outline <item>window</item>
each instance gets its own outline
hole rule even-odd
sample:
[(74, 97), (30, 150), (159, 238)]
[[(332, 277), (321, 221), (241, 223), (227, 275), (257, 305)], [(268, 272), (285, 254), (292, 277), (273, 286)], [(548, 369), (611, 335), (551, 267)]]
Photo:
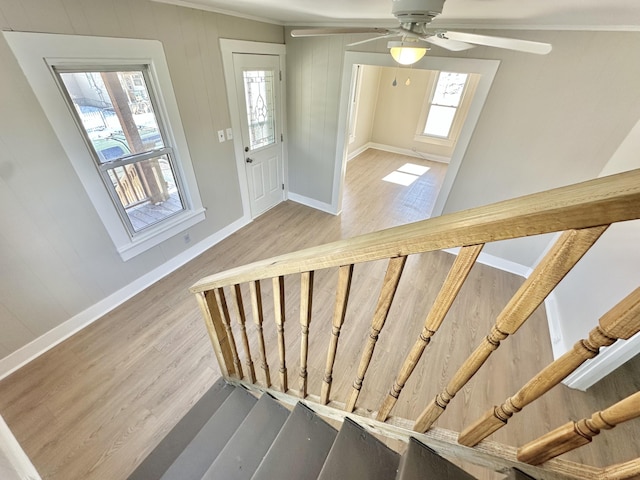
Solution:
[(204, 220), (205, 216), (162, 45), (156, 40), (146, 40), (19, 32), (2, 32), (5, 37), (61, 143), (75, 171), (122, 259), (126, 261)]
[(430, 105), (426, 120), (422, 134), (428, 136), (448, 139), (451, 131), (458, 108), (460, 105), (468, 78), (468, 74), (448, 72), (440, 72), (430, 101)]
[(156, 114), (155, 102), (148, 84), (148, 66), (113, 68), (84, 68), (71, 70), (52, 66), (81, 132), (86, 140), (97, 169), (131, 237), (185, 210), (182, 189), (174, 164), (174, 150), (161, 130), (162, 123)]

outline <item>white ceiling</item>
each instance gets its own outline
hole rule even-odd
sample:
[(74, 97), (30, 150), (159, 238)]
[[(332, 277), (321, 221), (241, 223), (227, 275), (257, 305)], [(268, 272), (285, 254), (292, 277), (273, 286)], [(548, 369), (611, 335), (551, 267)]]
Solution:
[[(577, 29), (618, 30), (640, 30), (640, 2), (635, 0), (447, 0), (442, 15), (433, 23), (448, 26), (478, 26), (486, 28)], [(156, 0), (161, 2), (178, 4), (286, 25), (336, 25), (365, 23), (383, 26), (396, 25), (395, 20), (391, 14), (391, 0)]]

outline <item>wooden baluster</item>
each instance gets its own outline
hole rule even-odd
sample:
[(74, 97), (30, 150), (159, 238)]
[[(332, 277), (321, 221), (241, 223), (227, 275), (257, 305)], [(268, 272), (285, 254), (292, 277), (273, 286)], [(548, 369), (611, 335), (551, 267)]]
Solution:
[(313, 280), (314, 272), (303, 272), (301, 276), (301, 301), (300, 314), (301, 336), (300, 367), (299, 392), (301, 398), (304, 399), (307, 394), (307, 369), (308, 347), (308, 337), (312, 311)]
[(612, 465), (603, 469), (599, 478), (602, 480), (617, 480), (624, 479), (639, 478), (640, 474), (640, 457), (632, 460), (622, 463)]
[(270, 373), (266, 355), (265, 342), (263, 332), (263, 313), (261, 292), (260, 281), (253, 281), (249, 283), (251, 295), (253, 317), (258, 335), (259, 346), (261, 358), (261, 367), (263, 370), (265, 378), (265, 387), (270, 388), (271, 384)]
[(377, 421), (385, 421), (396, 402), (406, 382), (411, 375), (431, 339), (442, 323), (483, 247), (482, 243), (481, 245), (462, 247), (441, 288), (435, 301), (425, 320), (423, 329), (409, 354), (406, 358), (396, 379), (380, 409), (377, 416)]
[(457, 371), (443, 391), (436, 396), (418, 418), (413, 429), (422, 433), (428, 430), (444, 411), (451, 400), (457, 393), (474, 375), (503, 340), (516, 332), (555, 287), (604, 232), (608, 226), (601, 226), (585, 229), (568, 231), (563, 233), (556, 243), (539, 264), (499, 315), (489, 334)]
[(588, 338), (577, 342), (572, 349), (546, 367), (526, 384), (513, 396), (505, 400), (503, 404), (488, 411), (477, 421), (462, 432), (459, 438), (459, 443), (472, 447), (505, 425), (510, 417), (544, 394), (570, 374), (587, 360), (593, 358), (598, 354), (601, 347), (611, 345), (618, 339), (629, 339), (640, 330), (640, 288), (639, 287), (600, 318), (599, 325), (590, 332)]
[(249, 374), (249, 379), (251, 383), (255, 383), (256, 379), (254, 367), (252, 360), (249, 343), (246, 330), (246, 317), (242, 297), (241, 289), (240, 285), (234, 285), (231, 292), (238, 315), (238, 323), (240, 327), (242, 340), (246, 356), (246, 364)]
[(242, 379), (244, 375), (238, 355), (233, 332), (232, 330), (230, 316), (226, 301), (225, 295), (222, 287), (221, 287), (214, 290), (216, 299), (218, 304), (221, 317), (224, 323), (227, 339), (228, 337), (230, 351), (232, 356), (235, 369), (238, 378)]
[(224, 377), (238, 376), (234, 364), (234, 359), (230, 343), (225, 330), (225, 323), (222, 318), (217, 300), (213, 291), (206, 291), (196, 294), (196, 298), (202, 312), (205, 322), (221, 372)]
[(284, 326), (285, 320), (285, 304), (284, 281), (284, 277), (282, 276), (272, 278), (274, 303), (274, 313), (278, 334), (278, 343), (280, 363), (280, 367), (279, 371), (280, 377), (280, 383), (282, 392), (287, 393), (288, 387), (288, 383), (286, 363), (285, 348)]
[(332, 324), (332, 333), (328, 350), (324, 376), (321, 391), (321, 397), (320, 402), (325, 406), (328, 402), (331, 389), (333, 368), (335, 360), (339, 338), (341, 328), (344, 322), (353, 272), (353, 265), (340, 266), (339, 271), (338, 282), (335, 307)]
[(346, 411), (351, 412), (354, 410), (363, 382), (365, 375), (371, 361), (378, 338), (379, 334), (383, 327), (396, 292), (407, 257), (403, 256), (400, 257), (390, 258), (387, 269), (374, 314), (371, 328), (363, 354), (358, 368), (357, 377), (353, 384), (351, 393), (346, 406)]
[(618, 424), (640, 417), (640, 391), (604, 410), (594, 413), (591, 418), (583, 419), (577, 422), (570, 422), (550, 432), (518, 449), (517, 458), (521, 462), (538, 465), (569, 451), (590, 443), (593, 437), (599, 434), (601, 430), (613, 429)]

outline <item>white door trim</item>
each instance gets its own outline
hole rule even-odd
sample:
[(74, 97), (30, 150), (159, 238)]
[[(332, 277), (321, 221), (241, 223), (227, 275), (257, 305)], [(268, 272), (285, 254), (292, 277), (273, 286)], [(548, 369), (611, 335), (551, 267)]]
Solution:
[[(432, 213), (432, 217), (441, 215), (480, 114), (501, 61), (447, 57), (435, 57), (426, 55), (420, 62), (414, 64), (413, 69), (456, 71), (482, 74), (468, 114), (449, 164), (448, 169)], [(342, 200), (343, 186), (347, 160), (348, 134), (349, 97), (353, 64), (360, 64), (393, 67), (397, 65), (388, 53), (375, 53), (355, 52), (345, 51), (338, 119), (337, 141), (331, 209), (333, 214), (339, 214), (342, 209)]]
[(280, 59), (280, 67), (282, 74), (280, 102), (280, 107), (282, 123), (281, 127), (284, 138), (282, 145), (282, 178), (285, 186), (284, 191), (284, 199), (288, 199), (288, 150), (287, 145), (288, 141), (286, 111), (286, 46), (282, 44), (265, 43), (230, 39), (220, 39), (220, 44), (225, 82), (233, 136), (234, 152), (238, 174), (244, 216), (252, 219), (249, 200), (249, 192), (245, 170), (245, 161), (242, 141), (240, 133), (241, 125), (237, 102), (237, 89), (235, 84), (233, 58), (233, 53), (248, 54), (277, 55)]

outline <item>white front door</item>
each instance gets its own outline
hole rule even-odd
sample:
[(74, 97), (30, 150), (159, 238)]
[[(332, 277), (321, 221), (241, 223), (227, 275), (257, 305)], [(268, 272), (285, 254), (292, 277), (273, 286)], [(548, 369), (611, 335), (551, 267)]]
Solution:
[(233, 53), (234, 72), (244, 157), (251, 216), (255, 217), (281, 202), (284, 197), (282, 150), (280, 99), (280, 72), (279, 57), (275, 55), (258, 55)]

